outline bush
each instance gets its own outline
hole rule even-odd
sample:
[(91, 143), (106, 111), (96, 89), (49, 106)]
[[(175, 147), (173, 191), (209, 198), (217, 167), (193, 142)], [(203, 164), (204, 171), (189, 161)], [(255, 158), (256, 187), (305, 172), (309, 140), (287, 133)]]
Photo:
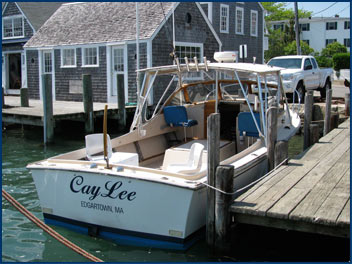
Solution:
[[(297, 54), (296, 41), (293, 41), (289, 43), (284, 47), (284, 55), (295, 55)], [(306, 42), (300, 41), (301, 50), (301, 54), (304, 55), (309, 55), (313, 53), (314, 51)]]
[(347, 48), (345, 46), (338, 42), (336, 42), (329, 44), (328, 46), (321, 51), (321, 56), (330, 57), (331, 59), (333, 55), (339, 53), (347, 53)]
[(340, 71), (340, 69), (349, 69), (350, 67), (350, 53), (338, 53), (332, 56), (334, 57), (332, 58), (333, 62), (333, 67), (335, 71)]
[(332, 68), (333, 64), (333, 62), (332, 58), (327, 57), (323, 56), (317, 56), (315, 57), (317, 62), (319, 66), (319, 67), (328, 68)]

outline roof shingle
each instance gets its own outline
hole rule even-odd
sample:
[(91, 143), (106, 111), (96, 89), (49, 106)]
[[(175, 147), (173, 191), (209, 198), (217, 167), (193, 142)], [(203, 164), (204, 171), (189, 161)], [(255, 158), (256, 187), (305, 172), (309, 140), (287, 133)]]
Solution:
[[(135, 39), (136, 25), (136, 9), (135, 2), (89, 2), (81, 3), (67, 4), (63, 5), (56, 11), (27, 43), (24, 47), (38, 47), (67, 45), (88, 44), (116, 42)], [(154, 32), (162, 22), (164, 18), (163, 9), (166, 15), (172, 10), (174, 3), (170, 2), (139, 2), (139, 9), (140, 33), (140, 39), (147, 39), (151, 37)]]

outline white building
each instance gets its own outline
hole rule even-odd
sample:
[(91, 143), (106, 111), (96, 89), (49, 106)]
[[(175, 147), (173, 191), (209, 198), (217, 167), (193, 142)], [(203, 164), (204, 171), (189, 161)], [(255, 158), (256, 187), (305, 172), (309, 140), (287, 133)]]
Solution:
[[(308, 43), (310, 47), (319, 52), (329, 44), (334, 42), (338, 42), (342, 44), (347, 47), (348, 52), (350, 52), (350, 18), (342, 17), (313, 17), (311, 18), (305, 18), (299, 20), (300, 26), (300, 39)], [(289, 20), (283, 20), (281, 21), (273, 21), (270, 23), (273, 29), (283, 29), (285, 24), (289, 24)]]

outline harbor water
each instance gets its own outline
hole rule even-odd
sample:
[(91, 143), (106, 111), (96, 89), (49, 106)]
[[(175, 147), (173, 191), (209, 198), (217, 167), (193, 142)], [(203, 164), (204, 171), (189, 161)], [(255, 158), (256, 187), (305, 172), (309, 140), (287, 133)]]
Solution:
[[(273, 230), (247, 226), (243, 226), (237, 234), (241, 241), (237, 242), (236, 248), (230, 256), (218, 256), (211, 253), (204, 239), (198, 242), (188, 250), (184, 252), (147, 248), (143, 248), (118, 245), (110, 241), (77, 233), (60, 227), (52, 227), (59, 233), (80, 247), (106, 262), (202, 262), (235, 261), (292, 261), (304, 260), (309, 261), (338, 260), (342, 257), (341, 253), (340, 240), (335, 241), (328, 238), (318, 238), (307, 235), (302, 238), (310, 245), (315, 241), (329, 240), (323, 245), (335, 244), (337, 250), (336, 255), (341, 257), (319, 255), (319, 252), (327, 252), (319, 243), (316, 249), (317, 253), (312, 256), (305, 252), (304, 243), (298, 242), (302, 237), (283, 230)], [(28, 163), (40, 160), (79, 148), (84, 147), (84, 134), (67, 132), (55, 136), (55, 144), (45, 147), (42, 142), (42, 130), (38, 128), (23, 129), (19, 127), (9, 128), (2, 132), (2, 188), (6, 191), (37, 217), (43, 221), (40, 204), (32, 177), (26, 167)], [(2, 199), (2, 262), (85, 262), (89, 260), (74, 252), (53, 238), (31, 222), (4, 199)], [(297, 154), (302, 151), (302, 136), (296, 136), (290, 143), (290, 156)], [(295, 251), (289, 250), (280, 244), (286, 239), (296, 246)], [(280, 243), (265, 243), (270, 239), (276, 238)], [(70, 127), (71, 131), (76, 129)]]

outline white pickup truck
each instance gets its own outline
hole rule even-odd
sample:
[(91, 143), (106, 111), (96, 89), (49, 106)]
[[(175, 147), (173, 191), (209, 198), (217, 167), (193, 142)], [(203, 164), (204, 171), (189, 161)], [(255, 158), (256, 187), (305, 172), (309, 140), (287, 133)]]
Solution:
[(281, 56), (272, 58), (268, 63), (268, 65), (280, 67), (285, 68), (281, 73), (283, 82), (283, 86), (286, 93), (293, 93), (296, 91), (301, 103), (304, 101), (304, 95), (306, 90), (319, 90), (322, 98), (326, 98), (326, 89), (331, 89), (331, 85), (333, 73), (333, 70), (330, 68), (324, 69), (320, 69), (314, 57), (312, 56), (290, 55), (292, 56)]

